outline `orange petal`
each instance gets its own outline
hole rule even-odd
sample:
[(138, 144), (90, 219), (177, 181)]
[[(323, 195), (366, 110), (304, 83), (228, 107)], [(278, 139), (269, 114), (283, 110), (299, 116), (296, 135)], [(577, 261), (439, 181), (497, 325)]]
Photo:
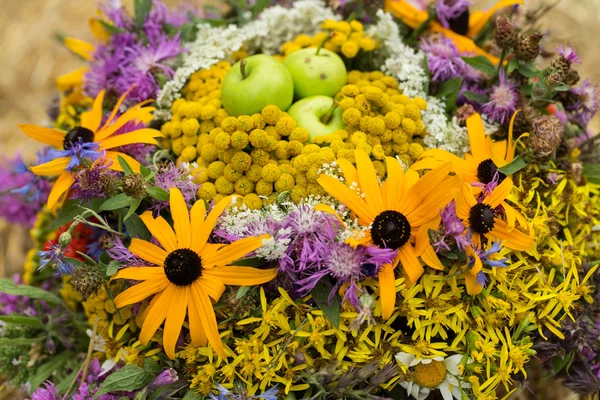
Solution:
[(111, 124), (105, 123), (101, 129), (97, 133), (96, 131), (95, 140), (98, 141), (103, 140), (109, 137), (122, 127), (128, 122), (132, 121), (149, 122), (152, 118), (152, 111), (154, 111), (154, 108), (146, 107), (148, 108), (135, 109), (131, 109), (127, 111), (118, 118), (115, 122)]
[(139, 339), (142, 345), (147, 345), (152, 337), (165, 320), (173, 300), (173, 296), (177, 287), (177, 286), (171, 284), (166, 287), (166, 289), (158, 294), (158, 298), (155, 297), (145, 312), (145, 316), (139, 336)]
[(160, 278), (153, 280), (147, 280), (134, 285), (117, 295), (114, 300), (116, 306), (119, 308), (129, 305), (138, 303), (149, 297), (166, 289), (170, 284), (169, 280)]
[(358, 184), (358, 173), (356, 168), (349, 160), (343, 159), (338, 159), (337, 162), (344, 175), (345, 180), (347, 185), (349, 186), (356, 181)]
[(428, 19), (428, 12), (419, 10), (414, 7), (405, 0), (385, 0), (385, 11), (390, 12), (404, 23), (413, 29), (416, 29)]
[(259, 237), (249, 237), (238, 240), (230, 244), (224, 246), (217, 251), (209, 255), (205, 256), (201, 253), (203, 267), (210, 268), (224, 266), (232, 262), (240, 259), (244, 256), (254, 251), (262, 246), (263, 240), (270, 238), (270, 235), (263, 235)]
[(483, 203), (488, 205), (494, 209), (500, 205), (506, 198), (511, 192), (513, 187), (513, 183), (510, 178), (506, 178), (500, 185), (493, 189), (492, 193), (488, 196), (484, 198)]
[(206, 276), (203, 276), (198, 279), (198, 283), (205, 293), (207, 293), (216, 303), (220, 298), (226, 289), (225, 285), (218, 281), (210, 278)]
[(381, 267), (378, 275), (380, 292), (380, 298), (382, 309), (382, 318), (386, 320), (390, 318), (394, 310), (396, 298), (396, 291), (394, 269), (391, 264), (386, 264)]
[(456, 211), (457, 215), (460, 219), (465, 220), (469, 218), (471, 208), (477, 203), (477, 202), (474, 196), (472, 187), (469, 183), (464, 182), (455, 200), (456, 202)]
[(407, 282), (412, 285), (421, 277), (424, 271), (422, 266), (414, 252), (412, 245), (406, 244), (399, 249), (398, 256), (404, 271), (407, 278)]
[(488, 22), (499, 9), (516, 5), (523, 5), (523, 0), (501, 0), (496, 2), (496, 4), (487, 11), (476, 11), (471, 14), (469, 20), (469, 30), (467, 34), (470, 38), (475, 38), (485, 26)]
[(191, 232), (190, 217), (185, 200), (180, 190), (176, 188), (170, 188), (170, 207), (171, 213), (174, 223), (174, 228), (177, 240), (178, 248), (190, 248)]
[(88, 71), (88, 67), (84, 67), (72, 71), (68, 73), (59, 76), (55, 79), (57, 90), (62, 91), (67, 91), (72, 88), (76, 87), (80, 87), (83, 83), (84, 76)]
[(181, 331), (185, 317), (188, 305), (188, 297), (191, 289), (188, 287), (176, 287), (172, 297), (164, 328), (163, 337), (163, 343), (165, 352), (170, 359), (175, 359), (175, 347)]
[(235, 266), (223, 266), (205, 270), (204, 269), (203, 274), (210, 278), (212, 278), (226, 285), (245, 286), (250, 286), (259, 285), (270, 281), (277, 276), (277, 269), (266, 269), (266, 270), (249, 267)]
[(359, 217), (359, 222), (363, 225), (368, 225), (375, 219), (376, 215), (367, 205), (361, 197), (354, 191), (334, 177), (326, 175), (322, 175), (318, 178), (318, 182), (329, 194), (348, 207)]
[(191, 237), (190, 248), (198, 253), (205, 245), (207, 241), (201, 242), (203, 236), (199, 234), (202, 230), (205, 214), (206, 216), (206, 209), (204, 200), (199, 200), (194, 203), (190, 212), (191, 232)]
[(71, 159), (70, 157), (60, 157), (48, 162), (38, 165), (29, 167), (34, 174), (41, 176), (55, 176), (67, 172), (66, 169)]
[(46, 144), (53, 146), (58, 149), (63, 149), (63, 144), (66, 133), (62, 131), (54, 129), (42, 127), (30, 124), (18, 124), (19, 127), (23, 133), (33, 139)]
[(64, 171), (58, 178), (54, 184), (48, 198), (47, 205), (50, 210), (55, 210), (60, 201), (64, 194), (68, 192), (74, 182), (74, 179), (71, 173)]
[(100, 125), (102, 119), (103, 113), (102, 108), (105, 92), (104, 90), (101, 90), (94, 100), (91, 111), (81, 113), (81, 126), (85, 128), (89, 129), (93, 132), (97, 131)]
[(129, 251), (146, 261), (152, 264), (162, 266), (168, 254), (166, 251), (151, 243), (137, 238), (133, 238), (129, 247)]
[(399, 202), (402, 194), (402, 189), (401, 191), (404, 176), (404, 172), (398, 160), (392, 157), (386, 157), (387, 175), (387, 181), (386, 179), (387, 186), (386, 197), (384, 200), (385, 208), (391, 210), (395, 209)]
[(159, 242), (164, 249), (169, 253), (177, 249), (177, 239), (173, 230), (166, 220), (161, 215), (154, 219), (150, 211), (146, 211), (140, 217), (150, 232)]
[(149, 266), (143, 266), (141, 267), (129, 267), (121, 269), (114, 275), (113, 275), (112, 279), (119, 279), (142, 280), (153, 280), (161, 278), (167, 279), (163, 267)]
[(121, 146), (140, 143), (156, 145), (158, 144), (157, 140), (153, 138), (162, 136), (161, 132), (154, 129), (141, 129), (116, 136), (112, 136), (99, 142), (100, 146), (106, 149), (110, 149)]
[(90, 43), (76, 38), (67, 37), (63, 39), (63, 42), (68, 49), (72, 52), (86, 60), (90, 60), (95, 49), (94, 45)]
[(494, 228), (485, 236), (489, 238), (497, 238), (503, 240), (503, 245), (511, 249), (519, 251), (529, 251), (533, 247), (534, 241), (534, 237), (526, 234), (515, 228), (509, 227), (507, 223), (497, 218), (496, 217), (494, 224)]
[(355, 155), (360, 189), (364, 196), (366, 203), (375, 215), (385, 210), (379, 182), (372, 162), (367, 154), (361, 150), (356, 150)]
[(198, 347), (207, 345), (208, 341), (204, 328), (202, 324), (201, 316), (192, 288), (190, 291), (188, 306), (188, 314), (190, 334), (192, 345)]
[(135, 173), (139, 173), (140, 171), (141, 164), (130, 156), (120, 152), (112, 151), (106, 151), (105, 158), (112, 161), (112, 163), (109, 168), (110, 169), (116, 171), (123, 172), (123, 171), (118, 160), (119, 156), (126, 160), (129, 165)]
[[(220, 216), (231, 203), (233, 196), (229, 196), (224, 198), (215, 205), (211, 210), (202, 225), (198, 232), (197, 236), (194, 237), (194, 242), (196, 245), (200, 243), (203, 247), (207, 242), (209, 237), (217, 221)], [(197, 251), (201, 251), (201, 248), (197, 250)]]
[(423, 262), (431, 268), (442, 271), (446, 269), (439, 259), (433, 247), (429, 243), (425, 248), (424, 252), (420, 255)]
[(192, 292), (191, 295), (194, 296), (194, 300), (200, 314), (204, 330), (210, 344), (214, 350), (221, 358), (225, 359), (227, 358), (218, 330), (218, 325), (213, 307), (207, 294), (203, 292), (197, 280), (197, 282), (191, 285)]

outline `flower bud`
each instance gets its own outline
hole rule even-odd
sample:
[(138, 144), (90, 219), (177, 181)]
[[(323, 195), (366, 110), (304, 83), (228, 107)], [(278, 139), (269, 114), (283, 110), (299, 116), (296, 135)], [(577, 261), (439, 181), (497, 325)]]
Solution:
[(123, 190), (125, 194), (135, 199), (140, 199), (144, 197), (146, 192), (147, 186), (147, 182), (141, 174), (133, 174), (124, 176), (121, 181)]
[(97, 292), (103, 284), (104, 280), (102, 275), (97, 267), (93, 265), (85, 264), (83, 266), (75, 270), (72, 276), (71, 283), (74, 289), (85, 298), (87, 298)]
[(165, 370), (152, 381), (151, 384), (153, 386), (161, 386), (168, 385), (174, 383), (178, 381), (178, 377), (177, 373), (174, 369), (170, 368), (166, 370)]
[(502, 49), (508, 49), (512, 48), (516, 45), (517, 41), (517, 32), (513, 24), (508, 17), (504, 16), (499, 16), (496, 21), (496, 28), (494, 34), (495, 39), (498, 46)]
[(65, 231), (59, 236), (59, 240), (58, 241), (60, 246), (64, 248), (68, 247), (71, 242), (72, 238), (72, 237), (69, 231)]
[(560, 146), (561, 140), (561, 136), (563, 132), (563, 126), (559, 119), (555, 116), (543, 116), (536, 119), (533, 124), (533, 133), (528, 139), (528, 146), (532, 151), (535, 157), (541, 160), (548, 160), (556, 149)]
[(535, 32), (525, 36), (519, 37), (516, 48), (516, 54), (518, 59), (522, 61), (529, 62), (534, 61), (539, 54), (540, 48), (539, 44), (544, 35), (540, 33)]

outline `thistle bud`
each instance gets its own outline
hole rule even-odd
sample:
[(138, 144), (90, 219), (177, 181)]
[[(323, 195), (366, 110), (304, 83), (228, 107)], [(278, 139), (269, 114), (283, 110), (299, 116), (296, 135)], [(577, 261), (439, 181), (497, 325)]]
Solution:
[(508, 49), (512, 48), (516, 45), (517, 41), (517, 32), (513, 24), (508, 17), (504, 16), (499, 16), (496, 21), (496, 26), (494, 36), (496, 43), (501, 49)]
[(525, 36), (519, 37), (516, 48), (516, 54), (518, 59), (522, 61), (529, 62), (533, 61), (539, 55), (540, 49), (539, 44), (544, 35), (536, 32), (535, 32)]
[(71, 234), (69, 231), (65, 231), (59, 236), (59, 240), (58, 241), (60, 246), (64, 248), (68, 247), (71, 242), (72, 238)]
[(556, 86), (562, 83), (563, 81), (563, 77), (564, 75), (558, 72), (552, 72), (547, 78), (548, 84), (551, 86)]
[(561, 136), (563, 132), (563, 126), (559, 119), (555, 116), (543, 116), (536, 119), (533, 124), (533, 133), (528, 139), (528, 147), (532, 150), (535, 157), (541, 160), (548, 160), (556, 149), (561, 145)]
[(98, 239), (99, 244), (102, 249), (107, 250), (111, 249), (114, 245), (113, 239), (110, 235), (106, 234), (102, 234)]
[(89, 297), (95, 293), (102, 285), (104, 281), (102, 275), (97, 267), (89, 264), (84, 264), (83, 266), (75, 270), (72, 276), (71, 283), (75, 290), (82, 295), (84, 299)]
[(564, 80), (564, 81), (567, 85), (572, 86), (576, 85), (579, 81), (580, 77), (578, 72), (574, 70), (569, 70)]
[(136, 199), (140, 199), (144, 197), (147, 187), (147, 182), (141, 174), (133, 174), (124, 176), (121, 180), (123, 191), (126, 195)]

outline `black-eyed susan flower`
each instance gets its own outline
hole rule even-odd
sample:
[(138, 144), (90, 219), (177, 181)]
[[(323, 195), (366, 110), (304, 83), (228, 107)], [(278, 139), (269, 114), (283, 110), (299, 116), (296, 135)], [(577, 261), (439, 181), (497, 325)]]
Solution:
[(94, 100), (91, 110), (81, 114), (81, 125), (74, 128), (67, 132), (55, 129), (28, 124), (19, 125), (20, 129), (28, 136), (40, 142), (55, 147), (47, 153), (52, 160), (36, 166), (31, 167), (31, 171), (37, 175), (44, 176), (58, 176), (48, 198), (48, 208), (54, 209), (62, 197), (71, 187), (75, 180), (72, 170), (80, 165), (83, 160), (95, 161), (103, 157), (113, 162), (109, 168), (118, 171), (123, 171), (117, 157), (121, 157), (128, 162), (134, 172), (139, 172), (140, 166), (139, 162), (124, 153), (112, 150), (121, 146), (138, 143), (157, 144), (155, 137), (161, 137), (162, 133), (154, 129), (147, 128), (137, 129), (127, 133), (115, 135), (117, 131), (130, 121), (135, 121), (146, 123), (152, 121), (154, 108), (143, 106), (150, 101), (139, 103), (117, 117), (120, 108), (128, 93), (123, 94), (116, 104), (107, 120), (102, 124), (104, 92), (102, 90)]
[(321, 175), (318, 181), (328, 193), (347, 206), (357, 215), (359, 224), (370, 227), (359, 240), (353, 240), (352, 244), (374, 244), (380, 247), (398, 250), (394, 263), (384, 265), (379, 271), (382, 311), (383, 318), (389, 318), (393, 312), (396, 296), (394, 268), (400, 262), (410, 284), (416, 282), (424, 271), (418, 257), (434, 268), (443, 269), (437, 258), (429, 257), (433, 251), (428, 239), (428, 229), (432, 221), (439, 220), (440, 211), (453, 199), (460, 185), (460, 177), (450, 175), (454, 168), (448, 163), (434, 169), (421, 177), (414, 171), (404, 172), (398, 160), (387, 156), (387, 181), (380, 185), (373, 164), (365, 152), (355, 150), (356, 168), (346, 159), (337, 160), (344, 174), (346, 184), (331, 176)]
[(120, 307), (140, 302), (150, 296), (154, 296), (143, 316), (144, 320), (140, 334), (140, 343), (146, 345), (164, 321), (163, 341), (166, 354), (173, 360), (177, 341), (187, 312), (192, 345), (205, 346), (208, 342), (221, 358), (227, 357), (218, 332), (218, 325), (212, 303), (219, 300), (227, 285), (251, 286), (267, 282), (276, 277), (276, 269), (262, 270), (254, 268), (227, 265), (260, 247), (265, 237), (250, 237), (228, 244), (212, 244), (207, 242), (218, 218), (231, 202), (231, 197), (224, 198), (206, 215), (205, 201), (197, 201), (189, 212), (182, 193), (174, 187), (170, 192), (170, 205), (173, 227), (161, 216), (153, 219), (151, 211), (144, 213), (140, 218), (162, 247), (140, 239), (132, 239), (129, 251), (148, 262), (147, 266), (131, 267), (119, 271), (113, 278), (142, 281), (115, 297), (115, 304)]
[[(496, 4), (486, 11), (478, 11), (470, 12), (468, 6), (470, 2), (464, 1), (437, 0), (436, 12), (439, 21), (430, 21), (429, 29), (434, 32), (439, 32), (453, 41), (456, 46), (461, 53), (472, 53), (486, 57), (495, 64), (499, 63), (499, 59), (478, 46), (474, 40), (497, 11), (503, 8), (523, 4), (523, 0), (498, 0)], [(416, 8), (407, 0), (386, 0), (385, 9), (411, 28), (416, 29), (428, 21), (430, 17), (427, 11)]]

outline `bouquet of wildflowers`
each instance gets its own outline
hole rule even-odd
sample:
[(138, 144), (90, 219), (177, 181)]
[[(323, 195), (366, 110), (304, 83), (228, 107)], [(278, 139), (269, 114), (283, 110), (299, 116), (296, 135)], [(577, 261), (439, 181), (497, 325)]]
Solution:
[(598, 110), (598, 86), (578, 78), (579, 55), (569, 46), (545, 49), (545, 34), (536, 31), (536, 13), (526, 16), (521, 0), (500, 0), (489, 9), (475, 9), (468, 0), (233, 2), (220, 8), (167, 7), (159, 0), (135, 0), (130, 14), (116, 1), (103, 2), (90, 22), (94, 43), (61, 35), (63, 45), (84, 60), (84, 67), (57, 77), (58, 102), (50, 109), (51, 125), (21, 124), (22, 133), (42, 143), (36, 160), (10, 159), (1, 162), (1, 214), (7, 221), (31, 227), (32, 245), (22, 275), (0, 280), (0, 374), (14, 386), (22, 386), (31, 400), (96, 399), (494, 399), (514, 393), (537, 354), (550, 373), (581, 394), (600, 389), (597, 307), (600, 227), (600, 168), (596, 137), (587, 125)]

